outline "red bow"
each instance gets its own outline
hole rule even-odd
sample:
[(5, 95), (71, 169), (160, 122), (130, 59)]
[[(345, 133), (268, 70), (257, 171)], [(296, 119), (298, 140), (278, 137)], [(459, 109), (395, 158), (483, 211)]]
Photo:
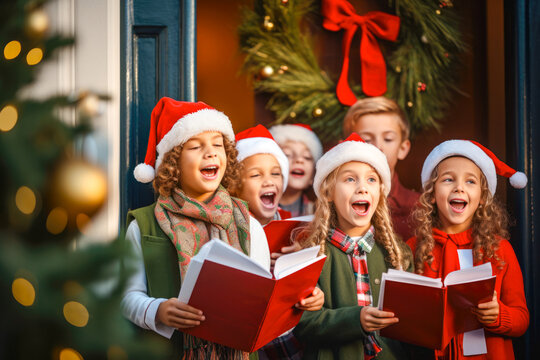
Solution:
[(349, 55), (351, 41), (359, 25), (362, 31), (360, 50), (362, 81), (362, 90), (368, 96), (380, 96), (386, 92), (386, 65), (378, 43), (376, 37), (395, 42), (399, 33), (400, 17), (377, 11), (367, 13), (363, 16), (357, 15), (353, 5), (346, 0), (323, 0), (322, 4), (323, 24), (324, 28), (331, 31), (345, 30), (342, 46), (343, 56), (343, 62), (341, 74), (337, 86), (337, 97), (341, 104), (352, 106), (357, 100), (348, 83)]

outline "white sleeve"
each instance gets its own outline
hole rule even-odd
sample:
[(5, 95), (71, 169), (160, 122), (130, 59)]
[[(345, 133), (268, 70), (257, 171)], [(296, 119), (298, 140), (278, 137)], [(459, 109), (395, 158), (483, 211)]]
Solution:
[(126, 259), (126, 267), (132, 272), (127, 281), (126, 288), (120, 305), (124, 316), (137, 325), (142, 328), (152, 330), (165, 337), (171, 338), (174, 329), (156, 321), (157, 310), (160, 304), (168, 299), (149, 297), (147, 293), (147, 285), (141, 243), (141, 235), (136, 219), (129, 224), (126, 234), (126, 239), (131, 249), (132, 255)]
[(250, 216), (250, 237), (251, 241), (250, 252), (250, 257), (256, 261), (260, 264), (266, 268), (264, 269), (270, 270), (270, 254), (267, 239), (264, 231), (261, 225), (254, 217)]

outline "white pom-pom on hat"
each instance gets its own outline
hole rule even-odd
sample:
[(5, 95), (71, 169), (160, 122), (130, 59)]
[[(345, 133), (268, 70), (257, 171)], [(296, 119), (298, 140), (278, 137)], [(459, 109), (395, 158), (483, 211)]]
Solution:
[(143, 163), (141, 163), (136, 166), (134, 170), (134, 176), (137, 181), (143, 183), (148, 183), (152, 181), (155, 177), (155, 171), (153, 167), (147, 164)]
[(528, 182), (528, 180), (526, 176), (523, 172), (520, 172), (516, 171), (509, 179), (509, 181), (512, 186), (512, 187), (522, 189), (520, 188), (525, 188)]

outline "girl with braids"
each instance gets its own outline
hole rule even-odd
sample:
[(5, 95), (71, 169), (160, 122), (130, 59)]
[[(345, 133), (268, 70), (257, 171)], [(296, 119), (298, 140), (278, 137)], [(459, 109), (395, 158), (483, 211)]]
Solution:
[(379, 359), (408, 358), (400, 342), (379, 336), (376, 331), (399, 321), (393, 313), (377, 310), (381, 274), (390, 268), (412, 271), (412, 255), (409, 248), (397, 238), (393, 231), (386, 200), (391, 184), (390, 170), (385, 155), (374, 146), (366, 143), (354, 132), (347, 139), (330, 150), (317, 162), (314, 180), (314, 190), (318, 197), (313, 221), (298, 234), (299, 241), (304, 247), (318, 245), (328, 255), (318, 283), (325, 295), (324, 307), (318, 311), (306, 312), (293, 332), (305, 346), (304, 358), (333, 359)]
[(455, 336), (446, 349), (431, 354), (430, 358), (447, 359), (514, 359), (512, 337), (521, 336), (528, 328), (529, 316), (525, 298), (522, 274), (514, 252), (508, 240), (507, 217), (505, 210), (494, 198), (497, 182), (497, 174), (509, 177), (513, 187), (524, 188), (528, 180), (525, 175), (512, 169), (495, 157), (491, 151), (476, 142), (463, 140), (448, 140), (435, 147), (425, 160), (421, 176), (424, 190), (413, 216), (417, 223), (416, 236), (407, 242), (414, 254), (416, 273), (435, 278), (445, 278), (448, 273), (459, 269), (490, 262), (496, 278), (495, 290), (492, 299), (471, 309), (483, 328)]
[(249, 215), (247, 203), (230, 195), (227, 188), (238, 178), (237, 153), (232, 125), (226, 115), (203, 103), (180, 102), (169, 98), (162, 98), (155, 107), (151, 116), (150, 133), (145, 163), (137, 166), (133, 173), (138, 181), (146, 183), (153, 181), (154, 189), (159, 195), (155, 204), (128, 212), (126, 239), (135, 254), (133, 262), (134, 273), (129, 279), (121, 305), (124, 316), (140, 327), (172, 339), (170, 349), (170, 359), (247, 359), (249, 354), (182, 333), (182, 329), (196, 326), (205, 320), (204, 309), (196, 309), (179, 301), (176, 297), (192, 257), (197, 254), (201, 247), (212, 238), (217, 238), (248, 255), (266, 268), (270, 269), (270, 256), (266, 239), (261, 225)]

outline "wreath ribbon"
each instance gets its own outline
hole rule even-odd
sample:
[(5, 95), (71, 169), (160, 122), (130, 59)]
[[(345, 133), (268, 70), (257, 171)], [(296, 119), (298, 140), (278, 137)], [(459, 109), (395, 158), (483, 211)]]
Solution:
[(343, 105), (352, 106), (357, 99), (348, 82), (349, 58), (351, 41), (359, 26), (362, 31), (360, 47), (361, 71), (362, 77), (361, 82), (363, 92), (368, 96), (381, 96), (387, 91), (386, 78), (386, 64), (378, 43), (377, 38), (393, 41), (397, 41), (400, 25), (400, 18), (380, 11), (369, 12), (362, 16), (357, 14), (352, 4), (345, 0), (322, 0), (323, 27), (328, 30), (333, 31), (345, 30), (342, 43), (343, 64), (336, 90), (337, 98)]

